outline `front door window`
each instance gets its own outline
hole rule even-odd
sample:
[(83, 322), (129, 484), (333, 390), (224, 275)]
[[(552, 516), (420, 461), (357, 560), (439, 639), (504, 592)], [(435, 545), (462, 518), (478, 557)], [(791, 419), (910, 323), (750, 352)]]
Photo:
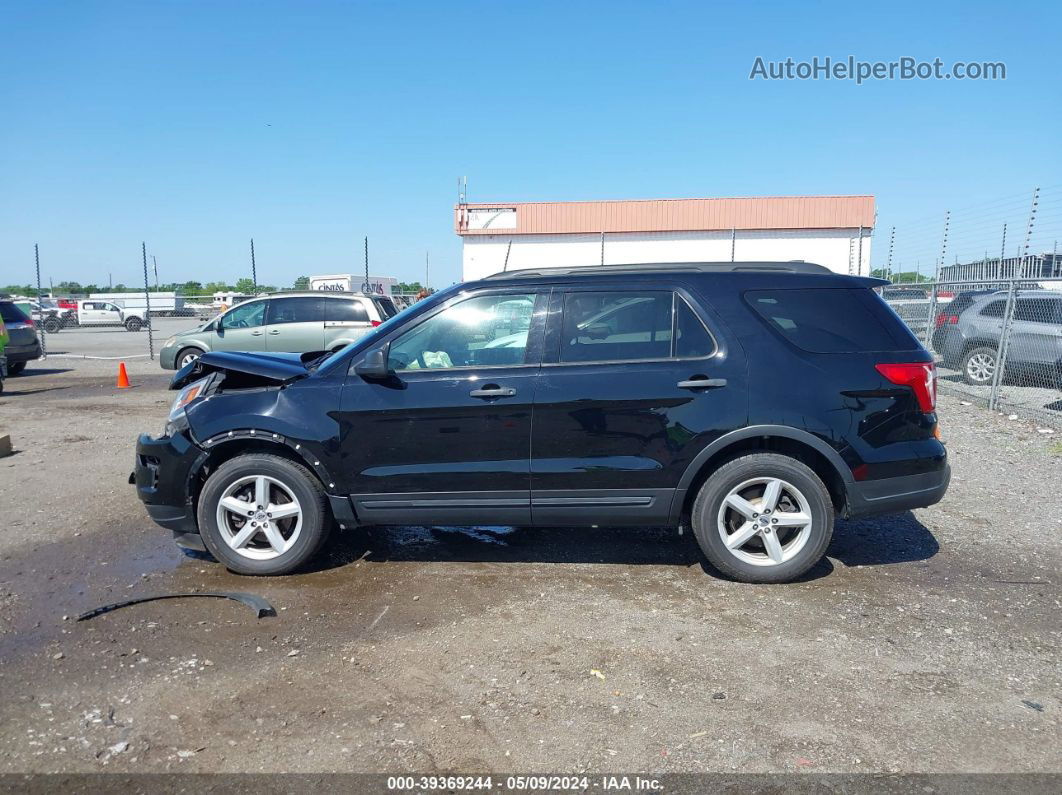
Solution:
[(465, 367), (512, 366), (524, 364), (527, 350), (527, 342), (536, 296), (532, 294), (479, 295), (453, 304), (410, 330), (394, 341), (390, 348), (389, 367), (398, 371), (425, 369), (449, 369)]

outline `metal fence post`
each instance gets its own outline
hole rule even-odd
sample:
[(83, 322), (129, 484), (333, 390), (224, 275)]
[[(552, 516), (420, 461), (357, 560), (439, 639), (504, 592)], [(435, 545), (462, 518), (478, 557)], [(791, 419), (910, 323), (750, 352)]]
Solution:
[(1015, 290), (1016, 280), (1012, 278), (1009, 282), (1002, 327), (999, 342), (997, 346), (996, 366), (993, 376), (991, 391), (989, 401), (989, 410), (996, 410), (998, 406), (1000, 389), (1002, 382), (1012, 324), (1015, 302)]
[(148, 332), (149, 350), (149, 358), (154, 361), (153, 342), (153, 335), (151, 318), (150, 297), (146, 256), (146, 243), (142, 242), (143, 271), (144, 277), (145, 305), (145, 320)]
[(46, 333), (44, 327), (44, 312), (42, 302), (39, 257), (39, 251), (38, 244), (34, 244), (35, 256), (37, 290), (37, 297), (38, 311), (40, 319), (39, 335), (42, 354), (41, 357), (42, 360), (47, 358), (46, 342), (45, 339)]

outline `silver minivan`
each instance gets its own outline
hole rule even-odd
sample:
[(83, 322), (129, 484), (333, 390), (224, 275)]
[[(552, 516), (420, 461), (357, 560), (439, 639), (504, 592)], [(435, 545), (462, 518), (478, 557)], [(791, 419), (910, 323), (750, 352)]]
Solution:
[(364, 335), (398, 312), (390, 297), (357, 293), (308, 291), (272, 294), (240, 303), (200, 327), (169, 337), (160, 352), (160, 365), (166, 369), (180, 369), (208, 351), (289, 352), (298, 353), (337, 350)]

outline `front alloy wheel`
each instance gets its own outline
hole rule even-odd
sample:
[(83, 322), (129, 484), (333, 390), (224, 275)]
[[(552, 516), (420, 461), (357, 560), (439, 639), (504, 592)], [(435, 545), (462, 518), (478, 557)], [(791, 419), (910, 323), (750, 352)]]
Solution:
[(292, 548), (297, 541), (302, 528), (302, 510), (298, 500), (290, 489), (277, 479), (263, 475), (249, 475), (235, 481), (226, 489), (218, 503), (216, 518), (222, 539), (238, 554), (252, 560), (272, 560)]
[(253, 453), (238, 456), (219, 466), (206, 481), (200, 496), (197, 515), (200, 532), (207, 549), (232, 571), (243, 574), (271, 575), (291, 573), (316, 553), (326, 539), (331, 520), (321, 482), (305, 467), (295, 461), (276, 455)]

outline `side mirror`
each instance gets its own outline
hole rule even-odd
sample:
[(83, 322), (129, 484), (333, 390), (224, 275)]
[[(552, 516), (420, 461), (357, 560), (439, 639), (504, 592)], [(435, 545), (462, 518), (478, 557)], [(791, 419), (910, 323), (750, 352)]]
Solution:
[(394, 372), (388, 367), (389, 345), (385, 345), (367, 352), (362, 362), (355, 367), (355, 373), (360, 376), (372, 379), (386, 379)]

